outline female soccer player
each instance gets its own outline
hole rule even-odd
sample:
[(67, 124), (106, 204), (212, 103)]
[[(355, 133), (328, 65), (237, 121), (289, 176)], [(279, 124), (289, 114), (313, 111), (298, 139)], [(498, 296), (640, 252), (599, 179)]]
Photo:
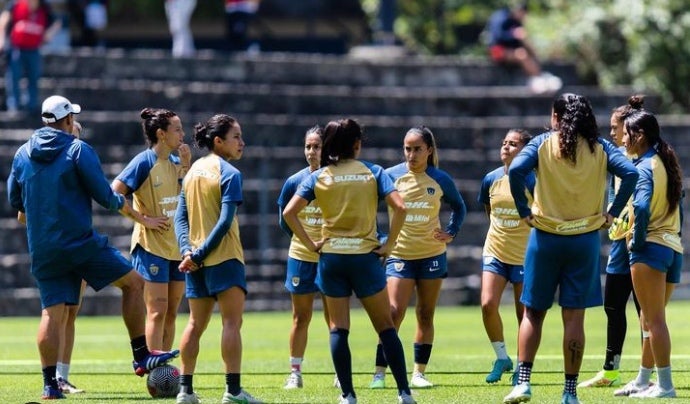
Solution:
[[(430, 357), (434, 338), (434, 314), (443, 279), (447, 276), (446, 245), (454, 239), (465, 217), (466, 206), (451, 177), (438, 168), (438, 155), (434, 135), (429, 128), (422, 126), (409, 129), (405, 136), (403, 147), (405, 162), (385, 170), (392, 179), (407, 207), (407, 215), (396, 244), (386, 262), (387, 287), (393, 319), (397, 330), (402, 322), (412, 295), (416, 290), (416, 307), (417, 327), (414, 344), (414, 369), (410, 383), (410, 387), (425, 388), (434, 386), (424, 375)], [(382, 344), (378, 343), (376, 354), (376, 370), (370, 388), (384, 388), (387, 363)], [(452, 210), (448, 224), (442, 231), (439, 216), (442, 203), (448, 203)]]
[[(513, 161), (509, 170), (511, 192), (520, 216), (533, 228), (526, 248), (524, 281), (521, 301), (525, 306), (525, 313), (519, 329), (519, 349), (518, 380), (512, 391), (504, 399), (503, 403), (518, 403), (531, 400), (530, 382), (532, 365), (540, 343), (542, 326), (547, 310), (552, 306), (556, 290), (559, 289), (559, 303), (562, 309), (565, 382), (561, 402), (565, 404), (579, 404), (576, 391), (578, 375), (584, 350), (584, 316), (586, 308), (602, 304), (599, 269), (600, 238), (598, 232), (600, 228), (609, 226), (620, 213), (635, 187), (638, 174), (634, 166), (613, 144), (599, 137), (595, 117), (589, 102), (585, 97), (567, 92), (553, 101), (551, 120), (552, 131), (539, 136), (528, 143)], [(621, 186), (608, 211), (602, 212), (601, 202), (605, 196), (607, 171), (621, 178)], [(534, 201), (530, 210), (525, 192), (526, 178), (535, 169), (537, 178), (534, 194)]]
[[(482, 316), (485, 329), (496, 355), (491, 372), (486, 377), (486, 383), (494, 383), (500, 380), (504, 372), (513, 371), (513, 363), (507, 353), (499, 308), (502, 294), (508, 282), (512, 283), (518, 327), (522, 320), (524, 307), (519, 301), (522, 290), (525, 251), (530, 227), (520, 219), (511, 194), (508, 179), (508, 170), (514, 158), (532, 138), (529, 133), (521, 129), (511, 129), (506, 134), (500, 150), (500, 158), (504, 165), (487, 174), (482, 181), (478, 201), (483, 204), (490, 223), (483, 250), (481, 298)], [(530, 204), (533, 195), (535, 181), (534, 174), (530, 173), (526, 178), (526, 195)]]
[[(607, 318), (607, 340), (604, 364), (602, 369), (594, 377), (579, 384), (578, 387), (612, 387), (620, 385), (620, 362), (627, 329), (626, 306), (631, 294), (639, 317), (640, 308), (637, 298), (633, 291), (628, 252), (626, 244), (626, 236), (629, 232), (630, 217), (627, 206), (623, 210), (619, 218), (614, 219), (614, 224), (609, 228), (608, 235), (611, 240), (611, 246), (606, 269), (606, 277), (604, 291), (604, 307)], [(628, 100), (628, 104), (617, 107), (612, 112), (610, 119), (610, 135), (616, 146), (623, 149), (624, 119), (633, 112), (641, 109), (643, 104), (643, 96), (635, 95)], [(649, 348), (647, 338), (643, 338), (643, 361), (642, 367), (653, 369), (653, 357)], [(619, 178), (613, 177), (609, 193), (615, 193), (620, 183)], [(627, 390), (622, 389), (613, 394), (626, 395), (620, 393)]]
[[(291, 372), (283, 388), (287, 389), (303, 388), (301, 367), (308, 339), (308, 328), (312, 317), (314, 298), (319, 291), (316, 281), (319, 254), (308, 250), (289, 228), (285, 222), (282, 212), (295, 193), (300, 183), (313, 172), (320, 168), (323, 130), (318, 126), (310, 128), (306, 133), (304, 140), (304, 154), (309, 165), (288, 178), (284, 185), (278, 198), (279, 212), (279, 222), (282, 229), (292, 237), (288, 254), (285, 287), (291, 293), (293, 323), (290, 333), (290, 360)], [(299, 213), (299, 218), (308, 235), (313, 239), (320, 238), (323, 222), (318, 201), (314, 200)], [(328, 314), (324, 298), (324, 315), (328, 326)]]
[[(175, 322), (184, 291), (184, 275), (178, 269), (180, 259), (174, 229), (171, 222), (177, 208), (181, 179), (190, 167), (191, 155), (189, 146), (184, 143), (184, 133), (181, 121), (177, 114), (166, 109), (145, 108), (141, 111), (142, 127), (149, 148), (135, 156), (113, 182), (112, 187), (115, 191), (124, 195), (132, 195), (134, 210), (140, 214), (131, 218), (135, 220), (131, 243), (131, 253), (133, 266), (145, 280), (144, 297), (147, 311), (146, 336), (148, 345), (155, 350), (170, 350), (175, 336)], [(172, 153), (177, 151), (179, 158)]]
[[(325, 296), (329, 314), (331, 354), (342, 392), (339, 403), (352, 404), (357, 401), (352, 381), (351, 356), (348, 341), (350, 322), (350, 297), (353, 291), (361, 302), (382, 342), (385, 353), (397, 383), (399, 403), (407, 404), (414, 403), (407, 381), (404, 352), (391, 315), (384, 273), (381, 268), (381, 258), (390, 255), (405, 220), (405, 207), (389, 176), (377, 165), (358, 160), (362, 145), (362, 131), (360, 125), (352, 119), (329, 122), (325, 129), (321, 161), (322, 167), (303, 181), (283, 212), (284, 219), (292, 231), (310, 251), (320, 252), (318, 286)], [(297, 215), (314, 199), (318, 200), (324, 223), (320, 240), (314, 240), (307, 234)], [(385, 199), (391, 209), (388, 240), (381, 245), (378, 240), (376, 223), (377, 207), (379, 199)]]
[(623, 142), (629, 154), (636, 156), (634, 162), (639, 172), (639, 177), (630, 208), (634, 217), (632, 233), (627, 236), (633, 286), (641, 308), (641, 323), (644, 329), (649, 331), (649, 341), (653, 355), (658, 379), (657, 384), (649, 387), (648, 380), (639, 385), (641, 391), (631, 394), (630, 397), (661, 398), (677, 397), (672, 381), (670, 360), (671, 342), (665, 316), (665, 307), (670, 298), (675, 286), (680, 280), (683, 250), (680, 234), (681, 226), (682, 175), (677, 156), (669, 144), (661, 138), (657, 118), (645, 109), (632, 114), (625, 119), (625, 134)]
[(186, 295), (189, 300), (190, 312), (189, 321), (182, 335), (181, 345), (180, 392), (177, 396), (177, 404), (198, 404), (199, 400), (193, 389), (193, 376), (199, 351), (199, 341), (209, 322), (217, 301), (222, 319), (221, 354), (225, 367), (226, 390), (222, 398), (222, 403), (260, 403), (242, 388), (240, 377), (242, 346), (240, 332), (247, 288), (246, 284), (243, 251), (239, 235), (239, 225), (236, 217), (237, 209), (242, 202), (242, 174), (227, 161), (241, 159), (244, 146), (240, 124), (229, 115), (219, 114), (210, 118), (206, 123), (195, 125), (195, 142), (199, 148), (208, 148), (209, 154), (196, 161), (183, 181), (179, 204), (175, 217), (175, 230), (182, 258), (179, 269), (186, 274)]

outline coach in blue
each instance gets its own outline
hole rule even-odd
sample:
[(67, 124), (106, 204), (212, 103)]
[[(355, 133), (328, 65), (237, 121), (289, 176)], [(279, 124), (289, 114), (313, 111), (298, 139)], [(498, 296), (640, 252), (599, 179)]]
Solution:
[[(509, 171), (510, 188), (520, 216), (532, 229), (526, 250), (523, 292), (520, 300), (525, 306), (525, 314), (519, 330), (519, 349), (518, 380), (512, 391), (504, 398), (503, 403), (519, 403), (531, 400), (530, 382), (532, 365), (540, 343), (542, 326), (547, 310), (552, 306), (555, 293), (558, 288), (564, 329), (563, 344), (565, 379), (562, 404), (579, 404), (576, 389), (585, 344), (584, 321), (585, 308), (602, 304), (599, 268), (600, 240), (598, 229), (610, 227), (614, 217), (618, 216), (634, 190), (638, 175), (636, 168), (612, 143), (599, 137), (596, 120), (589, 101), (581, 95), (565, 93), (555, 99), (552, 106), (551, 121), (552, 130), (531, 140), (512, 162)], [(621, 185), (608, 211), (602, 212), (607, 182), (607, 171), (621, 179)], [(534, 169), (537, 178), (531, 210), (524, 192), (527, 177)]]
[(132, 210), (123, 196), (113, 191), (105, 177), (98, 156), (90, 146), (71, 134), (75, 120), (74, 115), (81, 112), (81, 107), (60, 96), (47, 97), (42, 106), (42, 120), (47, 126), (35, 131), (29, 140), (16, 152), (8, 182), (9, 201), (13, 207), (25, 213), (32, 274), (38, 284), (43, 312), (37, 338), (44, 380), (43, 399), (64, 398), (56, 379), (56, 369), (60, 340), (60, 330), (66, 305), (79, 305), (82, 278), (97, 291), (109, 285), (122, 289), (122, 315), (130, 337), (134, 360), (133, 364), (135, 372), (139, 376), (177, 356), (178, 350), (169, 352), (149, 351), (144, 334), (145, 308), (143, 297), (143, 280), (119, 251), (108, 245), (107, 238), (96, 233), (92, 225), (92, 199), (107, 209), (130, 216)]

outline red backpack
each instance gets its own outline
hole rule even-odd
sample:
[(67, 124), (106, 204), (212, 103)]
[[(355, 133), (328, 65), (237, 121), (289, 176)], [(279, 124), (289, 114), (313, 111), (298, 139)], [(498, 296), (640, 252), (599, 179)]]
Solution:
[(42, 3), (36, 10), (31, 11), (27, 0), (20, 0), (12, 7), (11, 16), (12, 27), (10, 33), (10, 39), (12, 46), (21, 49), (37, 49), (41, 46), (48, 23), (49, 15)]

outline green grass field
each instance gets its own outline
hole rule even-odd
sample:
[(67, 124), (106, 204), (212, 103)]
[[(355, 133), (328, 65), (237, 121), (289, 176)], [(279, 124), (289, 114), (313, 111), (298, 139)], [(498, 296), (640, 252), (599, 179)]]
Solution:
[[(314, 315), (303, 371), (305, 388), (286, 392), (282, 386), (289, 370), (288, 335), (291, 319), (288, 312), (246, 313), (242, 332), (244, 346), (242, 384), (246, 390), (268, 403), (337, 403), (338, 390), (332, 387), (333, 373), (328, 344), (328, 337), (321, 313)], [(484, 380), (494, 356), (484, 331), (479, 307), (439, 308), (436, 317), (436, 339), (427, 375), (436, 387), (414, 392), (418, 403), (499, 403), (510, 390), (509, 377), (494, 385), (487, 385)], [(136, 377), (131, 370), (131, 356), (124, 326), (118, 317), (80, 317), (77, 323), (77, 336), (70, 378), (75, 385), (86, 390), (84, 394), (68, 396), (70, 403), (111, 403), (174, 402), (174, 399), (151, 399), (147, 393), (144, 379)], [(0, 403), (25, 403), (41, 401), (42, 381), (35, 337), (38, 322), (36, 318), (0, 318)], [(371, 377), (377, 338), (364, 312), (353, 309), (350, 342), (353, 358), (354, 382), (360, 403), (396, 403), (397, 395), (392, 375), (387, 376), (387, 390), (371, 390), (367, 387)], [(558, 403), (562, 389), (562, 375), (560, 310), (556, 307), (547, 316), (540, 350), (535, 362), (532, 394), (534, 403)], [(219, 349), (220, 322), (217, 314), (203, 338), (194, 387), (204, 404), (219, 403), (224, 389), (224, 375)], [(690, 402), (690, 375), (688, 363), (690, 356), (690, 324), (687, 320), (690, 302), (680, 301), (669, 304), (668, 317), (673, 343), (674, 380), (679, 397), (675, 402)], [(587, 345), (580, 380), (588, 378), (601, 368), (605, 346), (605, 315), (602, 307), (588, 310), (586, 321)], [(639, 336), (633, 305), (629, 304), (629, 329), (622, 365), (624, 383), (634, 377), (639, 363)], [(633, 399), (613, 398), (611, 389), (579, 389), (579, 397), (585, 403), (619, 403)], [(512, 306), (503, 306), (502, 310), (510, 352), (515, 352), (516, 326)], [(401, 331), (409, 371), (412, 367), (411, 342), (414, 330), (414, 318), (408, 317)], [(178, 337), (186, 323), (186, 315), (178, 320)]]

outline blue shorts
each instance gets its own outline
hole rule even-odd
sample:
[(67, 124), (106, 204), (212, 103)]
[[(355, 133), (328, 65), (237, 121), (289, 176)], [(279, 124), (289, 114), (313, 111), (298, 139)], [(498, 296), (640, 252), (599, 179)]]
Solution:
[(287, 264), (287, 269), (285, 287), (291, 294), (309, 294), (319, 291), (316, 281), (318, 274), (318, 263), (304, 261), (288, 257)]
[(139, 245), (137, 245), (132, 253), (132, 264), (139, 274), (148, 282), (161, 283), (167, 283), (171, 281), (185, 281), (185, 274), (178, 269), (180, 261), (173, 261), (165, 259), (149, 252)]
[(600, 257), (600, 237), (597, 231), (576, 235), (556, 235), (532, 228), (526, 250), (524, 282), (521, 301), (524, 305), (532, 309), (542, 311), (548, 310), (552, 306), (557, 288), (559, 292), (558, 302), (561, 307), (573, 309), (582, 309), (603, 304), (601, 289), (599, 261)]
[(630, 266), (629, 255), (625, 239), (612, 241), (606, 269), (606, 273), (613, 274), (619, 274), (623, 275), (630, 274)]
[(330, 297), (346, 297), (351, 296), (353, 291), (359, 299), (374, 295), (386, 287), (386, 276), (379, 256), (373, 253), (361, 254), (344, 254), (322, 253), (320, 258), (319, 267), (320, 272), (316, 282), (323, 294)]
[(129, 273), (132, 269), (131, 263), (115, 248), (105, 245), (94, 254), (83, 262), (78, 264), (62, 264), (57, 261), (53, 264), (51, 273), (36, 279), (40, 294), (42, 308), (64, 303), (68, 305), (79, 305), (82, 279), (86, 281), (94, 290), (98, 291), (111, 284)]
[(492, 256), (483, 256), (483, 263), (482, 270), (489, 272), (494, 273), (503, 277), (512, 284), (523, 283), (524, 277), (524, 265), (517, 265), (507, 264)]
[(675, 284), (680, 283), (683, 255), (670, 248), (656, 243), (646, 242), (640, 251), (630, 251), (630, 261), (631, 265), (635, 263), (642, 263), (647, 265), (654, 269), (666, 274), (666, 282)]
[(243, 263), (236, 259), (232, 259), (216, 265), (209, 266), (205, 266), (196, 271), (192, 272), (186, 274), (186, 298), (204, 298), (211, 297), (216, 298), (216, 295), (233, 287), (239, 287), (247, 294), (247, 288), (245, 274), (245, 267)]
[(406, 260), (398, 258), (388, 258), (386, 262), (386, 276), (407, 279), (442, 279), (447, 277), (447, 258), (445, 252), (437, 256), (427, 258), (412, 260)]

